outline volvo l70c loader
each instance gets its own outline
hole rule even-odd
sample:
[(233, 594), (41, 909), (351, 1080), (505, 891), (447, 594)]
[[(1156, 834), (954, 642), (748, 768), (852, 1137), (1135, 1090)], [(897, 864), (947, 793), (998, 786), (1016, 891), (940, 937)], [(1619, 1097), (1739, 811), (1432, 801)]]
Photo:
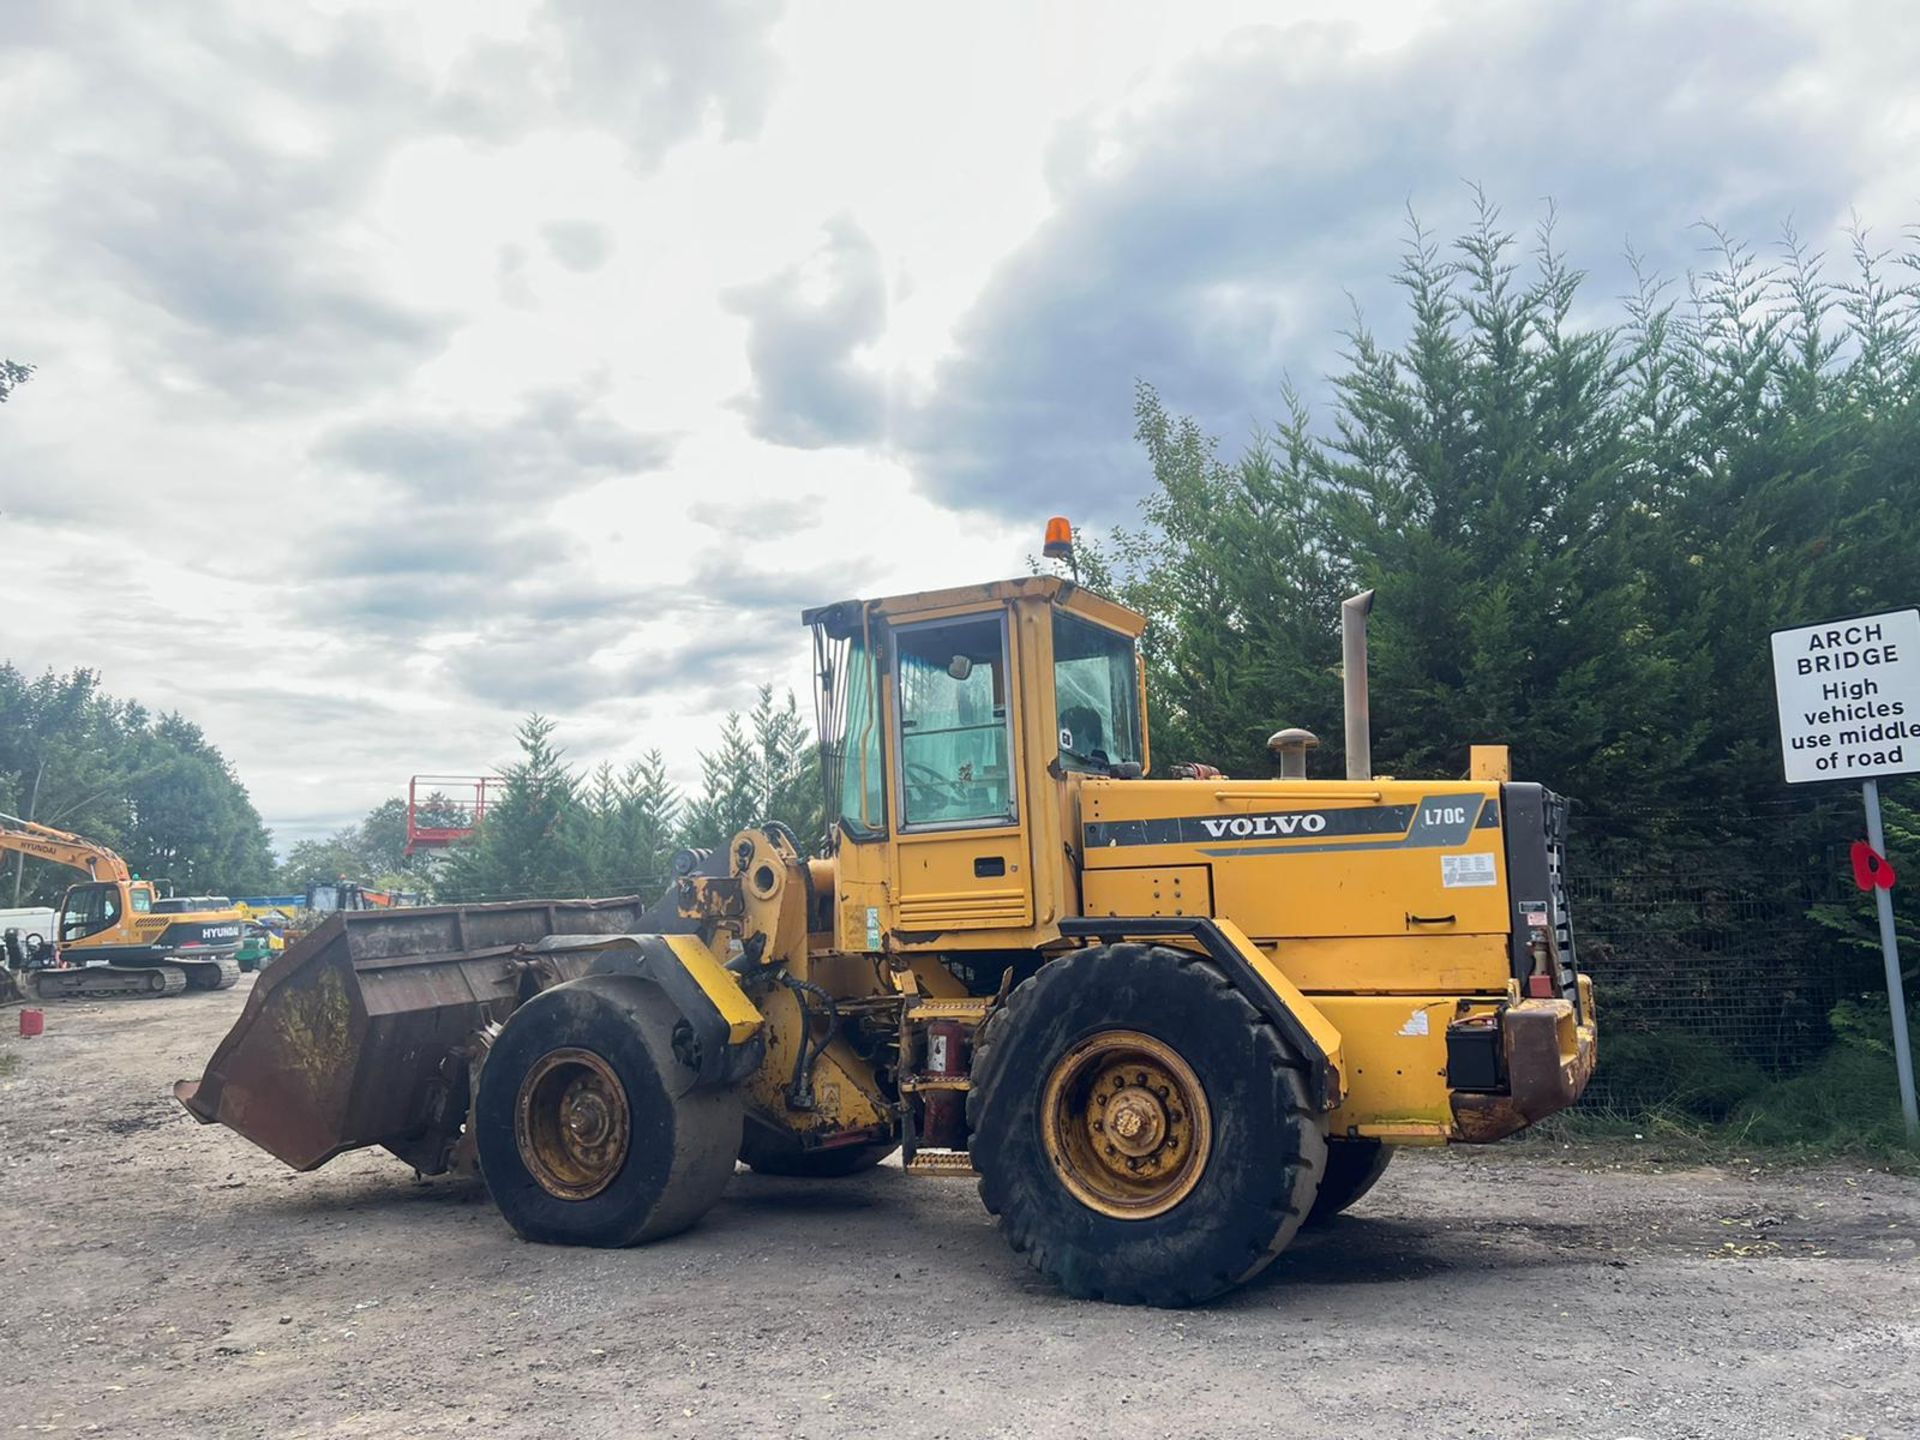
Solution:
[(1151, 779), (1136, 614), (1062, 578), (1025, 579), (810, 610), (832, 831), (824, 857), (779, 824), (747, 829), (716, 853), (686, 852), (664, 898), (449, 907), (333, 916), (260, 977), (237, 1025), (179, 1097), (201, 1121), (225, 1123), (300, 1170), (352, 1148), (378, 1144), (426, 1174), (477, 1169), (511, 1227), (529, 1240), (615, 1247), (674, 1234), (712, 1206), (739, 1160), (764, 1173), (844, 1177), (903, 1149), (906, 1176), (977, 1175), (981, 1196), (1027, 1262), (1076, 1296), (1177, 1306), (1210, 1298), (1260, 1272), (1304, 1224), (1348, 1206), (1378, 1178), (1396, 1147), (1493, 1141), (1575, 1101), (1596, 1053), (1591, 986), (1577, 971), (1561, 867), (1566, 805), (1539, 785), (1509, 782), (1502, 748), (1478, 749), (1471, 779), (1397, 780), (1372, 775), (1366, 747), (1363, 604), (1349, 601), (1349, 777), (1310, 777), (1301, 730), (1276, 735), (1278, 778), (1228, 779), (1201, 765)]

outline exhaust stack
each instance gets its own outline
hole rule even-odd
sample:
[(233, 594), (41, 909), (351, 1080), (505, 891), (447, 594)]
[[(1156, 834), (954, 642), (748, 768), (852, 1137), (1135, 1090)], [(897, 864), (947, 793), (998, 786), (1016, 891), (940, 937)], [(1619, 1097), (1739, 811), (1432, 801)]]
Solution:
[(1269, 738), (1268, 747), (1276, 765), (1279, 778), (1303, 780), (1307, 778), (1307, 751), (1319, 745), (1318, 737), (1303, 728), (1289, 728), (1276, 733)]
[(1376, 592), (1368, 589), (1344, 601), (1341, 608), (1341, 619), (1347, 779), (1368, 781), (1372, 778), (1368, 676), (1367, 620)]

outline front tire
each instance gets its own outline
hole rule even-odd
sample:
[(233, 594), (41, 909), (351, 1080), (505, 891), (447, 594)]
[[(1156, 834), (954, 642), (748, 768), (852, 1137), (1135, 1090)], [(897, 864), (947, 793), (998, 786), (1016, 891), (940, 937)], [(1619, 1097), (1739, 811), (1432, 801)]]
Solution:
[(1168, 1306), (1193, 1304), (1219, 1295), (1259, 1273), (1288, 1244), (1310, 1208), (1327, 1150), (1321, 1119), (1309, 1101), (1303, 1059), (1210, 960), (1188, 952), (1133, 943), (1086, 949), (1042, 966), (987, 1024), (975, 1054), (968, 1105), (972, 1155), (983, 1200), (1027, 1262), (1075, 1297)]
[(620, 1247), (669, 1236), (692, 1225), (717, 1200), (731, 1172), (741, 1136), (742, 1104), (734, 1087), (695, 1089), (696, 1074), (676, 1057), (672, 1037), (680, 1016), (658, 985), (631, 977), (589, 976), (547, 989), (511, 1015), (483, 1065), (474, 1110), (477, 1149), (486, 1186), (505, 1219), (522, 1238), (543, 1243)]

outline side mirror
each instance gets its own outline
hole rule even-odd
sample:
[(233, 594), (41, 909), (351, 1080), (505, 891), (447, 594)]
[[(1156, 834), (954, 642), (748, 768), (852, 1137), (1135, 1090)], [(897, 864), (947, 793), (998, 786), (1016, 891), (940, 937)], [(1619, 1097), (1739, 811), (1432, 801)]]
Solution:
[(946, 670), (950, 677), (957, 681), (964, 682), (970, 677), (973, 667), (973, 663), (970, 658), (964, 655), (954, 655), (950, 661)]

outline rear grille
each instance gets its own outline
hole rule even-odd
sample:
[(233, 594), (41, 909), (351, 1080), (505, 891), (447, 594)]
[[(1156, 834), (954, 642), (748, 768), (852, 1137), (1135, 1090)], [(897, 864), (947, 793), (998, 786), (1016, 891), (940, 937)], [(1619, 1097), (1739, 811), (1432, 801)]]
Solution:
[(1566, 875), (1566, 857), (1570, 806), (1566, 799), (1551, 792), (1545, 792), (1545, 837), (1550, 906), (1550, 921), (1560, 959), (1557, 982), (1563, 996), (1577, 1005), (1577, 962), (1571, 919), (1570, 898)]
[(1531, 946), (1536, 928), (1528, 918), (1544, 910), (1558, 959), (1558, 973), (1552, 978), (1560, 994), (1578, 1008), (1577, 968), (1566, 867), (1569, 801), (1534, 783), (1509, 783), (1502, 787), (1509, 894), (1513, 909), (1510, 934), (1513, 974), (1523, 987), (1534, 967)]

